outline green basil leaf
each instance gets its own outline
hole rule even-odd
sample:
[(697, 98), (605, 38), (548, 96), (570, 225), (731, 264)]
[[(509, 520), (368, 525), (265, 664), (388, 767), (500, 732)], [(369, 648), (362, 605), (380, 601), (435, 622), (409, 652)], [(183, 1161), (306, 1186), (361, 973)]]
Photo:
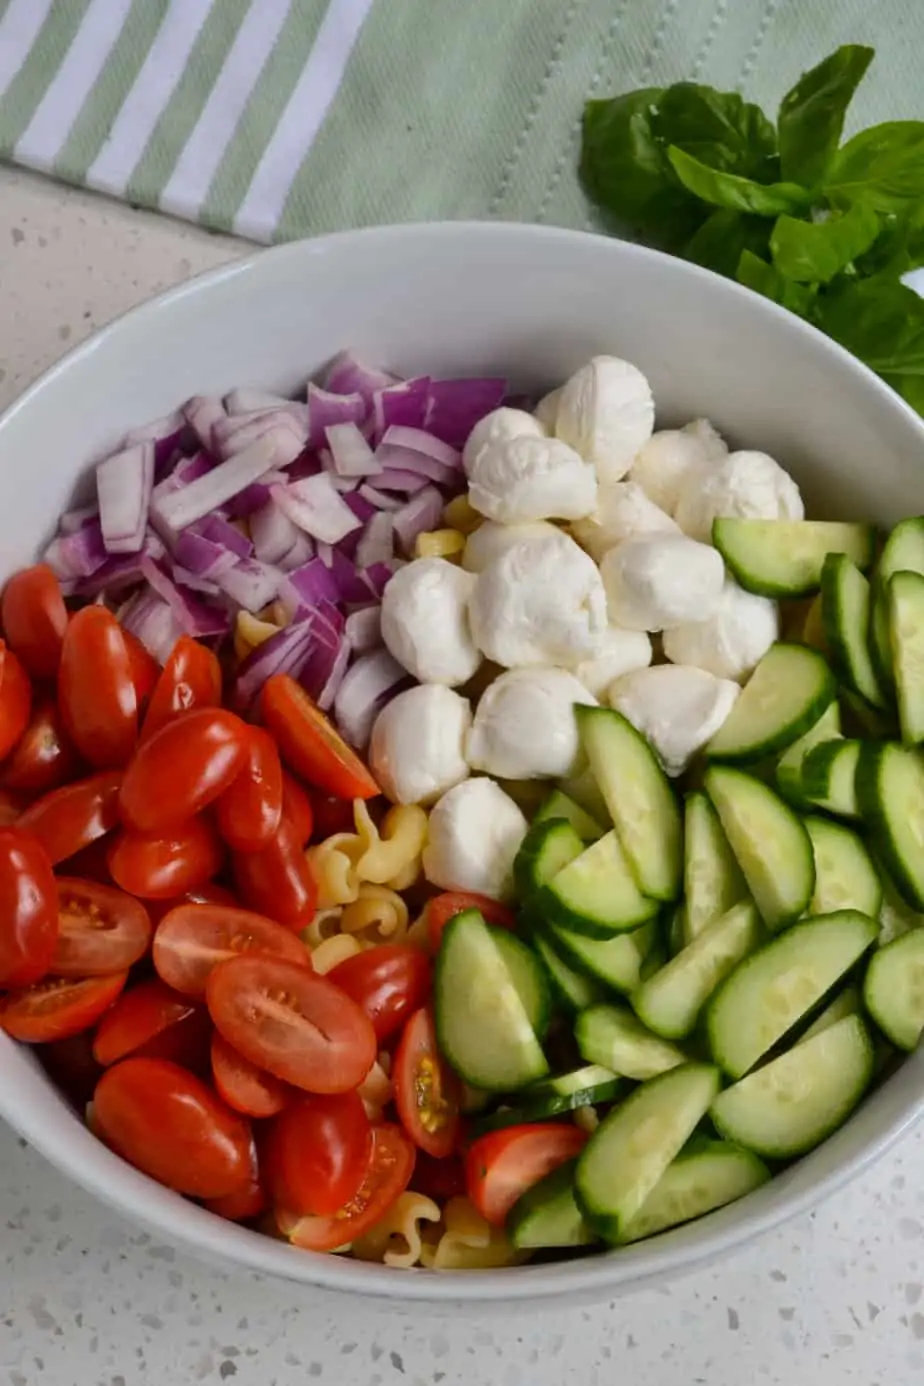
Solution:
[(846, 281), (821, 300), (819, 326), (883, 376), (924, 376), (924, 302), (914, 291), (897, 281), (877, 279)]
[(740, 257), (735, 276), (739, 283), (759, 293), (802, 317), (810, 316), (816, 295), (816, 290), (787, 280), (773, 265), (769, 264), (749, 250), (744, 250)]
[(855, 259), (856, 273), (862, 278), (878, 275), (897, 278), (908, 271), (924, 265), (924, 202), (903, 213), (887, 213), (881, 216), (881, 228), (878, 237), (867, 252)]
[(795, 184), (787, 183), (762, 184), (749, 179), (711, 168), (674, 145), (668, 149), (669, 160), (683, 185), (705, 202), (734, 210), (768, 216), (805, 210), (811, 201), (811, 193)]
[(736, 92), (721, 92), (709, 87), (683, 82), (668, 87), (659, 97), (653, 123), (654, 132), (665, 146), (674, 145), (713, 168), (766, 182), (776, 181), (778, 175), (776, 132), (773, 125), (758, 106), (745, 102)]
[(804, 74), (782, 100), (778, 116), (780, 158), (783, 178), (809, 186), (817, 185), (823, 178), (840, 142), (846, 110), (874, 55), (875, 49), (858, 45), (844, 45), (817, 66)]
[(774, 265), (786, 278), (803, 283), (817, 282), (826, 283), (871, 246), (879, 234), (879, 217), (872, 208), (857, 204), (842, 214), (832, 214), (824, 221), (809, 222), (782, 215), (777, 220), (771, 233), (770, 246)]
[(729, 278), (735, 278), (742, 253), (746, 248), (759, 257), (769, 253), (770, 222), (766, 219), (725, 209), (716, 209), (696, 232), (683, 250), (683, 257)]
[(825, 182), (824, 191), (832, 201), (843, 203), (863, 202), (879, 211), (903, 211), (908, 203), (924, 197), (924, 121), (893, 121), (871, 127), (854, 136), (838, 151)]

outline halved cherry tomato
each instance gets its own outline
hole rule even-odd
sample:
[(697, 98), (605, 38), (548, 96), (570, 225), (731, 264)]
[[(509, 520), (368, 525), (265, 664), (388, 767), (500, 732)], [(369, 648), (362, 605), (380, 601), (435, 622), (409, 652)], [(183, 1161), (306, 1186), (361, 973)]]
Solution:
[(57, 882), (59, 895), (58, 938), (50, 969), (56, 976), (71, 977), (100, 976), (127, 970), (147, 952), (153, 930), (149, 915), (141, 902), (121, 890), (96, 882), (70, 877), (59, 877)]
[(222, 905), (179, 904), (163, 917), (155, 932), (152, 952), (155, 969), (164, 982), (178, 993), (193, 997), (204, 997), (209, 973), (220, 963), (245, 953), (258, 953), (278, 957), (311, 971), (310, 954), (304, 944), (292, 933), (274, 921), (255, 913)]
[[(310, 840), (314, 825), (314, 813), (311, 799), (302, 785), (289, 772), (283, 771), (283, 813), (290, 821), (299, 843), (304, 847)], [(352, 808), (350, 827), (352, 830)]]
[(7, 756), (26, 731), (30, 719), (31, 707), (31, 684), (22, 664), (14, 653), (0, 639), (0, 761)]
[(436, 1158), (419, 1149), (412, 1182), (414, 1190), (443, 1204), (451, 1198), (464, 1195), (466, 1189), (464, 1164), (460, 1155), (455, 1152), (444, 1158)]
[(122, 626), (122, 632), (128, 654), (136, 696), (139, 719), (143, 713), (161, 673), (160, 666), (138, 637), (126, 628)]
[(275, 958), (244, 954), (219, 964), (209, 975), (205, 997), (214, 1023), (223, 1037), (253, 1063), (304, 1090), (324, 1094), (346, 1092), (358, 1086), (372, 1067), (377, 1051), (374, 1029), (365, 1014), (338, 988), (301, 965)]
[(219, 831), (229, 846), (240, 851), (257, 851), (266, 846), (278, 829), (283, 809), (283, 789), (282, 768), (275, 742), (262, 728), (252, 727), (248, 729), (248, 741), (243, 769), (217, 800), (216, 814)]
[(26, 1043), (42, 1043), (67, 1038), (92, 1028), (124, 988), (128, 973), (80, 980), (47, 978), (24, 990), (12, 991), (0, 999), (0, 1027), (14, 1038)]
[(344, 799), (371, 798), (382, 792), (369, 771), (299, 684), (287, 674), (276, 674), (269, 678), (262, 689), (261, 702), (264, 723), (275, 739), (284, 760), (307, 782)]
[(80, 771), (81, 762), (79, 756), (66, 737), (58, 708), (53, 700), (47, 699), (34, 708), (29, 724), (4, 765), (0, 779), (6, 788), (34, 795), (43, 794), (74, 779)]
[(241, 896), (252, 907), (292, 929), (301, 929), (310, 922), (317, 909), (317, 883), (291, 822), (283, 816), (275, 835), (260, 852), (236, 853), (233, 859), (234, 879)]
[(415, 1148), (399, 1126), (388, 1123), (373, 1126), (373, 1154), (366, 1176), (354, 1197), (331, 1217), (312, 1216), (300, 1217), (283, 1209), (276, 1209), (277, 1225), (291, 1243), (303, 1249), (318, 1251), (331, 1251), (361, 1236), (375, 1224), (408, 1186), (414, 1169)]
[(236, 1050), (217, 1032), (213, 1032), (211, 1043), (211, 1068), (215, 1088), (224, 1101), (237, 1112), (256, 1118), (268, 1118), (282, 1112), (293, 1095), (293, 1090), (275, 1076), (253, 1064)]
[(53, 679), (58, 671), (64, 634), (68, 624), (68, 615), (58, 579), (47, 564), (39, 564), (15, 573), (4, 586), (0, 615), (7, 641), (34, 678)]
[(321, 841), (339, 832), (355, 832), (353, 800), (317, 793), (312, 798), (312, 805), (314, 812), (313, 835), (316, 841)]
[(66, 733), (81, 755), (92, 765), (100, 769), (122, 768), (129, 761), (136, 743), (138, 730), (137, 701), (131, 661), (121, 627), (113, 614), (103, 606), (89, 605), (74, 614), (65, 630), (58, 676), (58, 700)]
[(430, 992), (431, 974), (429, 962), (419, 948), (404, 944), (383, 944), (354, 955), (340, 963), (327, 974), (329, 980), (338, 986), (358, 1004), (371, 1021), (380, 1045), (397, 1032), (409, 1016), (425, 1003)]
[(211, 881), (203, 886), (187, 892), (181, 897), (148, 901), (148, 911), (156, 927), (165, 916), (174, 909), (186, 904), (203, 904), (226, 905), (232, 908), (239, 908), (238, 898), (228, 889)]
[(39, 981), (48, 972), (55, 954), (58, 936), (58, 890), (48, 857), (37, 839), (15, 826), (0, 829), (0, 987), (25, 987)]
[(506, 1128), (478, 1138), (469, 1148), (466, 1158), (466, 1179), (468, 1196), (488, 1222), (502, 1227), (508, 1213), (520, 1196), (559, 1165), (579, 1154), (588, 1140), (587, 1134), (575, 1126), (551, 1123), (537, 1123)]
[(474, 892), (454, 891), (440, 894), (428, 901), (425, 908), (430, 946), (433, 952), (438, 951), (444, 929), (451, 918), (464, 911), (471, 909), (479, 910), (486, 922), (494, 926), (514, 930), (517, 922), (515, 912), (501, 903), (486, 896)]
[(460, 1122), (460, 1083), (438, 1050), (433, 1019), (429, 1009), (424, 1007), (418, 1010), (407, 1022), (396, 1052), (393, 1073), (396, 1106), (403, 1126), (418, 1147), (437, 1159), (451, 1155), (458, 1141)]
[(249, 727), (234, 714), (217, 708), (201, 708), (178, 716), (140, 745), (125, 773), (120, 798), (121, 813), (126, 824), (140, 832), (165, 833), (187, 822), (221, 795), (243, 769), (249, 745)]
[(91, 1099), (102, 1069), (94, 1058), (90, 1033), (85, 1031), (71, 1037), (42, 1044), (36, 1051), (36, 1056), (49, 1076), (82, 1115), (87, 1104)]
[(101, 837), (69, 858), (66, 865), (68, 873), (83, 880), (93, 880), (105, 885), (113, 885), (113, 880), (109, 870), (107, 857), (110, 844), (105, 837)]
[(0, 790), (0, 827), (10, 826), (18, 822), (24, 810), (23, 804), (16, 795), (4, 790)]
[(96, 1088), (93, 1100), (94, 1118), (101, 1137), (122, 1157), (165, 1186), (194, 1197), (213, 1198), (231, 1195), (249, 1181), (252, 1137), (248, 1122), (223, 1104), (204, 1083), (182, 1067), (160, 1059), (128, 1058), (106, 1070)]
[(178, 639), (161, 672), (154, 689), (141, 731), (141, 740), (145, 741), (177, 716), (196, 708), (220, 706), (222, 699), (222, 674), (217, 656), (206, 646), (186, 634)]
[(256, 1144), (252, 1141), (250, 1156), (250, 1169), (247, 1182), (233, 1192), (220, 1198), (205, 1200), (204, 1205), (211, 1212), (230, 1221), (248, 1221), (258, 1217), (267, 1207), (267, 1198), (260, 1171)]
[(119, 821), (118, 798), (121, 779), (121, 772), (103, 772), (51, 791), (36, 801), (25, 810), (17, 824), (37, 837), (45, 849), (53, 865), (69, 858), (113, 829)]
[(299, 1097), (271, 1124), (264, 1149), (264, 1167), (269, 1193), (275, 1204), (299, 1215), (332, 1215), (355, 1197), (369, 1169), (373, 1151), (372, 1127), (358, 1093), (350, 1092), (335, 1095)]
[(125, 831), (117, 835), (110, 849), (107, 860), (113, 880), (124, 890), (143, 899), (170, 899), (203, 887), (220, 871), (223, 860), (223, 847), (219, 836), (209, 820), (200, 815), (167, 834)]
[(93, 1042), (93, 1056), (105, 1068), (129, 1055), (164, 1058), (183, 1063), (178, 1042), (191, 1034), (190, 1021), (196, 1021), (199, 1028), (210, 1032), (211, 1027), (202, 1007), (173, 991), (156, 978), (135, 985), (122, 993), (100, 1021)]

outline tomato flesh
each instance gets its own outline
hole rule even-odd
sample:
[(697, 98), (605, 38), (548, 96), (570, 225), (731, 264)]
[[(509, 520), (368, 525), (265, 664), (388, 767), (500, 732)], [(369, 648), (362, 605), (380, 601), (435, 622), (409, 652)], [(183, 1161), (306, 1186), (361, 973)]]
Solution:
[(249, 742), (248, 728), (236, 715), (217, 708), (202, 708), (177, 716), (140, 745), (125, 773), (120, 794), (120, 808), (125, 825), (140, 832), (166, 833), (190, 821), (227, 789), (243, 768)]
[(221, 905), (180, 904), (164, 916), (154, 933), (153, 960), (157, 973), (166, 984), (178, 993), (192, 997), (204, 997), (209, 974), (218, 964), (236, 956), (252, 953), (274, 956), (311, 971), (310, 954), (304, 944), (292, 933), (274, 921), (253, 912)]
[(267, 1198), (260, 1171), (256, 1144), (252, 1141), (250, 1157), (250, 1168), (247, 1181), (232, 1193), (219, 1198), (205, 1200), (204, 1205), (210, 1211), (227, 1220), (234, 1221), (247, 1221), (257, 1218), (267, 1207)]
[(223, 862), (223, 846), (215, 829), (205, 817), (198, 817), (167, 834), (124, 831), (116, 837), (108, 853), (107, 861), (113, 880), (124, 890), (143, 899), (171, 899), (207, 885), (220, 870)]
[(565, 1161), (576, 1157), (587, 1143), (588, 1135), (575, 1126), (551, 1123), (537, 1123), (511, 1127), (482, 1136), (472, 1143), (466, 1155), (466, 1180), (468, 1196), (488, 1222), (496, 1226), (502, 1226), (510, 1210), (523, 1193)]
[(275, 740), (283, 758), (299, 776), (311, 784), (343, 799), (370, 798), (380, 794), (380, 788), (365, 765), (338, 733), (331, 722), (317, 707), (297, 682), (287, 674), (275, 674), (265, 682), (260, 696), (263, 721)]
[(242, 897), (252, 908), (268, 915), (289, 928), (301, 929), (310, 922), (316, 911), (318, 894), (316, 880), (291, 822), (283, 816), (275, 834), (268, 844), (258, 852), (236, 853), (233, 860), (234, 880)]
[(50, 970), (59, 977), (83, 977), (105, 975), (127, 970), (147, 952), (153, 930), (148, 913), (140, 901), (122, 891), (97, 882), (68, 877), (58, 877), (58, 938)]
[(36, 1050), (36, 1056), (49, 1077), (71, 1102), (82, 1116), (103, 1070), (93, 1055), (91, 1035), (88, 1030), (67, 1038), (44, 1043)]
[(58, 678), (58, 699), (66, 734), (87, 762), (99, 769), (120, 768), (129, 761), (137, 739), (137, 699), (131, 661), (122, 630), (113, 614), (104, 607), (94, 604), (80, 609), (70, 620), (64, 635)]
[(106, 1067), (132, 1054), (147, 1057), (169, 1058), (182, 1063), (182, 1053), (193, 1053), (196, 1049), (189, 1022), (198, 1022), (198, 1029), (211, 1028), (201, 1007), (172, 991), (156, 978), (135, 985), (121, 994), (99, 1022), (93, 1041), (93, 1055), (99, 1065)]
[(328, 972), (328, 978), (356, 1002), (370, 1019), (380, 1045), (390, 1039), (401, 1027), (409, 1016), (424, 1004), (430, 993), (431, 975), (428, 960), (419, 949), (407, 944), (381, 944), (348, 958)]
[(186, 634), (177, 640), (155, 685), (141, 731), (141, 740), (145, 741), (176, 717), (195, 708), (220, 706), (222, 698), (222, 674), (217, 656), (203, 644)]
[(0, 828), (0, 987), (25, 987), (37, 982), (48, 972), (55, 954), (58, 938), (58, 890), (47, 854), (36, 839), (16, 826)]
[(394, 1072), (395, 1102), (401, 1123), (417, 1147), (436, 1159), (445, 1158), (453, 1152), (458, 1142), (460, 1126), (460, 1084), (438, 1050), (432, 1015), (427, 1008), (421, 1008), (407, 1022), (395, 1055)]
[(219, 831), (229, 846), (240, 851), (258, 851), (268, 844), (278, 829), (283, 809), (283, 787), (282, 768), (277, 748), (271, 737), (262, 728), (252, 727), (249, 731), (246, 759), (240, 773), (218, 799), (216, 809)]
[(352, 1092), (326, 1096), (300, 1097), (274, 1121), (269, 1131), (264, 1156), (264, 1165), (270, 1194), (276, 1204), (298, 1215), (332, 1215), (356, 1196), (369, 1169), (373, 1151), (372, 1127), (358, 1093)]
[(501, 903), (486, 896), (473, 892), (453, 891), (437, 895), (426, 904), (426, 912), (429, 940), (432, 951), (438, 951), (444, 930), (451, 917), (470, 909), (478, 910), (488, 924), (512, 930), (516, 929), (517, 921), (514, 911)]
[(74, 779), (79, 772), (81, 763), (77, 753), (66, 738), (60, 714), (53, 700), (45, 700), (34, 709), (29, 723), (3, 767), (0, 781), (8, 789), (31, 795), (43, 794)]
[(13, 652), (0, 641), (0, 761), (6, 757), (24, 734), (28, 726), (31, 712), (31, 685), (22, 664)]
[(126, 628), (122, 626), (122, 633), (128, 655), (139, 717), (146, 706), (161, 673), (160, 666), (138, 637)]
[(28, 807), (16, 825), (33, 834), (43, 845), (53, 865), (66, 860), (112, 830), (118, 822), (118, 798), (121, 776), (120, 772), (104, 772), (51, 791)]
[(331, 1251), (356, 1239), (374, 1226), (410, 1183), (414, 1168), (415, 1154), (414, 1147), (401, 1128), (388, 1122), (373, 1126), (373, 1154), (365, 1178), (353, 1198), (333, 1215), (328, 1217), (311, 1216), (301, 1217), (281, 1208), (276, 1211), (277, 1225), (292, 1244), (306, 1250)]
[(40, 1043), (69, 1038), (93, 1027), (124, 988), (128, 973), (121, 973), (103, 977), (75, 980), (60, 978), (47, 978), (26, 989), (8, 992), (0, 1001), (0, 1027), (14, 1038), (26, 1043)]
[(214, 1032), (211, 1043), (211, 1067), (215, 1087), (222, 1099), (233, 1109), (245, 1115), (257, 1118), (268, 1118), (280, 1113), (289, 1101), (291, 1090), (277, 1078), (253, 1064), (230, 1045), (219, 1033)]
[(312, 801), (304, 787), (289, 772), (283, 771), (283, 815), (289, 819), (297, 840), (302, 847), (306, 846), (311, 838), (314, 826), (314, 812)]
[(56, 676), (60, 662), (63, 639), (68, 623), (68, 615), (58, 578), (47, 564), (39, 564), (15, 573), (6, 583), (0, 604), (0, 619), (9, 645), (33, 677), (50, 680)]

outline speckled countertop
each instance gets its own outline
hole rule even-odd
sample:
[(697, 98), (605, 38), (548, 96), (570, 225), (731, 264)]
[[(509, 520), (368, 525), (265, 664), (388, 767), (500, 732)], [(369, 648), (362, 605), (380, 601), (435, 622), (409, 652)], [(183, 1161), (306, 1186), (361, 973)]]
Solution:
[[(795, 1222), (719, 1267), (594, 1309), (499, 1318), (403, 1319), (350, 1302), (248, 1277), (226, 1278), (132, 1228), (71, 1184), (0, 1126), (0, 1386), (174, 1386), (231, 1381), (238, 1386), (487, 1386), (596, 1386), (620, 1380), (628, 1386), (738, 1386), (745, 1380), (801, 1386), (908, 1386), (924, 1377), (924, 1129), (909, 1138), (873, 1172), (812, 1215)], [(166, 287), (247, 250), (239, 243), (60, 188), (23, 174), (0, 169), (0, 403), (4, 405), (64, 350), (128, 307)]]

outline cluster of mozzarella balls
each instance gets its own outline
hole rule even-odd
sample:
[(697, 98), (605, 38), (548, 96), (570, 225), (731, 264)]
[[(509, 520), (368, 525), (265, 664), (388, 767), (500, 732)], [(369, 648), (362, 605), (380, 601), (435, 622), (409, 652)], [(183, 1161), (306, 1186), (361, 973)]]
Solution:
[[(461, 567), (440, 558), (415, 559), (390, 579), (382, 602), (382, 634), (390, 653), (419, 682), (382, 710), (373, 729), (369, 760), (387, 795), (397, 803), (434, 804), (424, 865), (429, 879), (440, 886), (502, 894), (509, 890), (511, 861), (527, 825), (517, 805), (495, 781), (567, 777), (581, 768), (573, 704), (607, 701), (647, 736), (668, 774), (676, 777), (724, 722), (746, 677), (780, 633), (776, 603), (740, 589), (710, 542), (714, 518), (803, 519), (804, 510), (797, 484), (764, 452), (730, 450), (706, 419), (680, 429), (654, 432), (654, 401), (646, 378), (632, 363), (601, 355), (540, 402), (535, 415), (504, 406), (480, 421), (467, 441), (463, 456), (470, 506), (485, 519), (467, 540)], [(473, 681), (485, 660), (497, 668), (474, 707), (456, 689)]]

